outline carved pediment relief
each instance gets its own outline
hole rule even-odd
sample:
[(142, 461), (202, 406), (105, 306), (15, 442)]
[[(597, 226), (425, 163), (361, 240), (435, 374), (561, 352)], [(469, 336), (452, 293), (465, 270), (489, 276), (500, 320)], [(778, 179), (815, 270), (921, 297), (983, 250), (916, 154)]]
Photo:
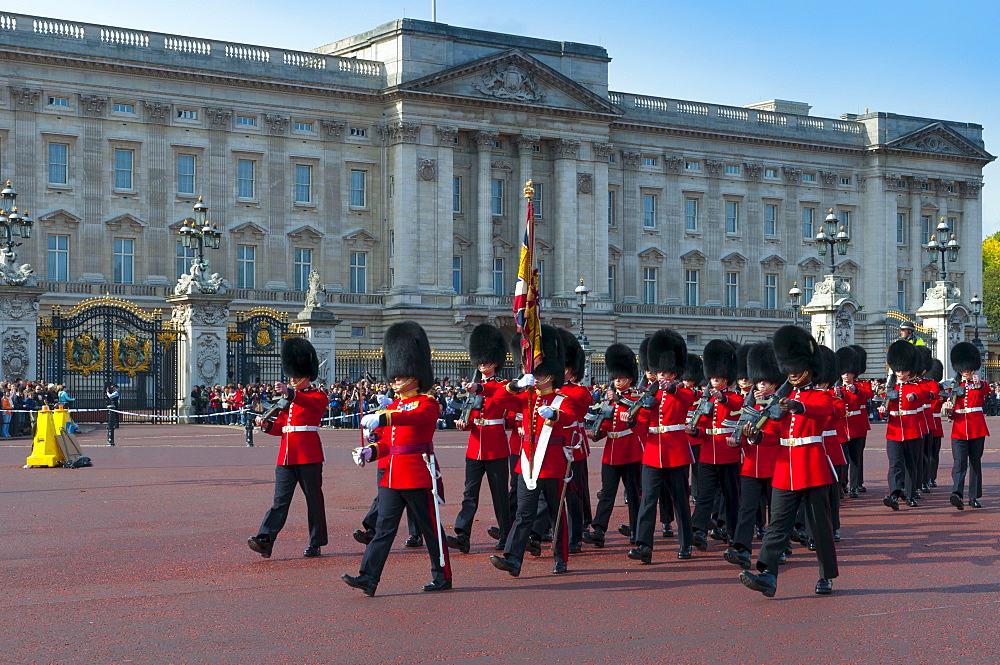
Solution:
[(234, 227), (228, 232), (238, 239), (248, 239), (259, 240), (263, 239), (267, 232), (263, 227), (253, 222), (248, 221)]
[[(501, 236), (495, 236), (492, 240), (492, 245), (496, 248), (500, 248), (505, 251), (510, 250), (514, 248), (514, 244), (510, 242)], [(540, 245), (536, 240), (536, 246)]]
[(115, 230), (126, 229), (137, 231), (142, 230), (149, 225), (142, 220), (128, 213), (106, 220), (105, 225)]
[(639, 253), (638, 255), (641, 260), (645, 262), (662, 262), (666, 257), (665, 253), (653, 246), (651, 246)]
[(504, 160), (493, 160), (491, 163), (491, 168), (500, 170), (509, 171), (513, 171), (513, 167), (510, 161)]
[(737, 252), (733, 252), (721, 258), (721, 262), (728, 267), (743, 267), (747, 262), (746, 257)]
[(837, 270), (840, 275), (852, 276), (857, 275), (860, 269), (860, 265), (851, 259), (847, 259), (837, 265)]
[(770, 255), (760, 262), (765, 269), (772, 269), (770, 270), (780, 269), (788, 263), (784, 259), (776, 255)]
[(993, 161), (994, 157), (976, 144), (942, 122), (935, 122), (920, 129), (900, 137), (887, 143), (886, 147), (892, 149), (944, 155), (950, 155), (973, 158), (979, 160)]
[(519, 49), (511, 49), (408, 82), (400, 86), (401, 90), (509, 103), (557, 107), (617, 116), (622, 113), (609, 101)]
[(622, 257), (623, 253), (621, 249), (615, 245), (609, 245), (608, 251), (610, 259), (614, 261), (618, 260)]
[(823, 268), (824, 264), (814, 257), (810, 257), (798, 263), (799, 268), (806, 273), (818, 273)]
[(540, 255), (548, 255), (552, 253), (553, 249), (552, 245), (551, 245), (544, 241), (536, 239), (536, 249)]
[(310, 225), (303, 225), (288, 232), (287, 235), (291, 240), (298, 242), (310, 242), (315, 243), (319, 241), (325, 234)]
[(38, 222), (55, 224), (78, 225), (83, 219), (63, 209), (57, 209), (57, 210), (44, 214), (37, 219)]
[(376, 242), (378, 242), (378, 238), (370, 232), (365, 229), (359, 227), (346, 232), (341, 236), (346, 246), (353, 248), (362, 248), (369, 249), (373, 247)]
[(472, 246), (473, 242), (469, 239), (462, 235), (458, 234), (454, 234), (453, 239), (453, 243), (455, 247), (460, 249), (465, 250)]
[(682, 264), (686, 266), (704, 266), (707, 261), (707, 256), (698, 250), (692, 250), (680, 256)]

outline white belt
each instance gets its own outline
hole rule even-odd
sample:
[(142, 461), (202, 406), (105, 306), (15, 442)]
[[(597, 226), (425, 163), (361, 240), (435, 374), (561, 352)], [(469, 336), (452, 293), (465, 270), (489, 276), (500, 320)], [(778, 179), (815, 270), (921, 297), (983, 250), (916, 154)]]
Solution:
[(836, 430), (827, 430), (822, 433), (823, 438), (824, 437), (831, 437), (836, 436), (837, 433)]
[(683, 424), (663, 426), (650, 427), (647, 432), (654, 434), (670, 432), (675, 431), (681, 431), (685, 429), (686, 425)]
[(939, 412), (935, 412), (934, 414), (933, 412), (933, 417), (938, 419), (942, 418), (941, 413)]
[(719, 435), (729, 434), (734, 432), (734, 428), (729, 427), (725, 428), (718, 428), (706, 429), (705, 432), (706, 434), (714, 436)]
[(898, 416), (915, 415), (921, 413), (921, 409), (914, 410), (890, 411), (890, 415), (894, 416)]
[(982, 412), (984, 408), (980, 407), (971, 407), (967, 408), (958, 409), (954, 410), (954, 413), (965, 414), (965, 413)]
[(861, 410), (857, 410), (853, 411), (848, 411), (847, 414), (848, 417), (855, 416), (857, 416), (861, 414)]
[(304, 432), (309, 431), (316, 432), (319, 428), (316, 426), (282, 426), (282, 433), (295, 432)]
[(780, 439), (780, 445), (788, 447), (792, 447), (822, 442), (823, 438), (822, 436), (810, 436), (812, 437), (784, 438)]
[(489, 419), (489, 420), (478, 418), (473, 421), (475, 425), (479, 426), (504, 425), (504, 419)]
[(609, 439), (614, 439), (619, 438), (633, 434), (633, 431), (630, 429), (625, 429), (627, 430), (610, 432), (607, 435)]

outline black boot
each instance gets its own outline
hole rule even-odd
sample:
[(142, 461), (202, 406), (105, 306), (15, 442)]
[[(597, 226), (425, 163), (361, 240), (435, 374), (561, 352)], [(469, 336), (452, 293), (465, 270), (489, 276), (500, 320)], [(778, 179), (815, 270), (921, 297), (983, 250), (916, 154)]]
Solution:
[(271, 558), (273, 544), (269, 535), (261, 534), (248, 538), (248, 547), (252, 550), (258, 553), (264, 558)]
[(761, 592), (766, 597), (770, 598), (775, 596), (776, 590), (776, 576), (771, 572), (765, 569), (757, 575), (746, 570), (742, 571), (739, 576), (743, 585), (752, 590)]
[(346, 574), (342, 575), (342, 580), (349, 586), (356, 588), (361, 589), (366, 596), (374, 596), (378, 582), (372, 576), (362, 573), (355, 577)]

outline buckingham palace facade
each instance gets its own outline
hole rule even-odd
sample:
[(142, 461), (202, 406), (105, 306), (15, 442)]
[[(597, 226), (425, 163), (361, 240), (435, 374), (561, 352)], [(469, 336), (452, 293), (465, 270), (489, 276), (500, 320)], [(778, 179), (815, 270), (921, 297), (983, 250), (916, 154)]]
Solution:
[(835, 267), (863, 308), (858, 314), (858, 339), (882, 340), (887, 312), (914, 313), (939, 273), (924, 248), (942, 216), (965, 248), (948, 273), (965, 296), (981, 290), (982, 168), (994, 158), (984, 148), (981, 125), (880, 112), (825, 118), (810, 116), (808, 104), (777, 100), (734, 107), (609, 90), (607, 50), (599, 46), (527, 38), (404, 18), (309, 51), (293, 51), (7, 13), (0, 15), (0, 54), (4, 62), (0, 100), (0, 177), (13, 183), (35, 223), (35, 236), (20, 247), (20, 260), (32, 264), (44, 289), (41, 311), (107, 293), (146, 308), (160, 307), (194, 256), (177, 234), (200, 196), (222, 234), (220, 249), (204, 251), (213, 271), (229, 282), (234, 311), (263, 304), (290, 313), (301, 309), (311, 269), (322, 276), (328, 305), (342, 322), (335, 335), (344, 348), (377, 348), (386, 325), (409, 317), (424, 323), (436, 349), (460, 350), (472, 325), (487, 319), (508, 327), (526, 206), (521, 190), (530, 178), (534, 184), (543, 318), (576, 329), (580, 312), (573, 291), (582, 278), (590, 291), (584, 325), (595, 350), (617, 340), (633, 345), (655, 328), (670, 324), (698, 349), (712, 337), (758, 340), (794, 318), (787, 292), (797, 283), (806, 303), (831, 266), (812, 240), (831, 209), (853, 241)]

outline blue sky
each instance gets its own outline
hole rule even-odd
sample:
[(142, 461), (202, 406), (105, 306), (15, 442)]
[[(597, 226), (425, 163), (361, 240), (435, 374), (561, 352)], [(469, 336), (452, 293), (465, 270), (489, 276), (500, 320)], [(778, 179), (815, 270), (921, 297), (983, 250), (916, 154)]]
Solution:
[[(987, 151), (1000, 155), (1000, 59), (995, 44), (1000, 18), (1000, 3), (993, 0), (955, 0), (945, 3), (922, 0), (869, 0), (863, 3), (844, 3), (767, 0), (761, 2), (648, 0), (619, 3), (591, 0), (537, 2), (460, 0), (438, 0), (437, 20), (452, 25), (605, 46), (611, 56), (610, 89), (738, 106), (774, 98), (808, 102), (814, 116), (831, 117), (871, 110), (983, 124)], [(23, 10), (35, 15), (293, 49), (308, 50), (401, 17), (430, 20), (430, 0), (354, 2), (308, 0), (286, 3), (251, 1), (209, 3), (177, 0), (162, 4), (36, 0)], [(1000, 172), (1000, 163), (985, 168), (983, 198), (984, 236), (1000, 230), (1000, 187), (991, 182)]]

